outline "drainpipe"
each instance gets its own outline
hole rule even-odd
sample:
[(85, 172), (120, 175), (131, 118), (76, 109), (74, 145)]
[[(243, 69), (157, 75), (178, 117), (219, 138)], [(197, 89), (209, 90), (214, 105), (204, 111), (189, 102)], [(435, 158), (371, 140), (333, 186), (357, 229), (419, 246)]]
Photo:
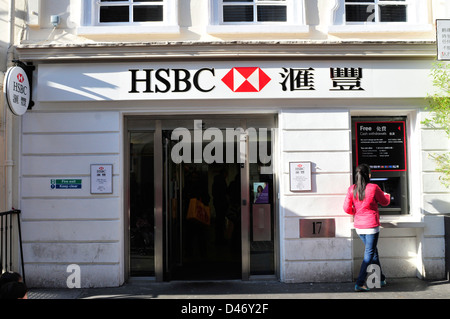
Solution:
[[(6, 210), (12, 209), (13, 203), (13, 169), (14, 165), (13, 154), (13, 147), (12, 149), (13, 141), (13, 116), (11, 112), (7, 108), (5, 103), (5, 149), (6, 159), (5, 163), (6, 177), (5, 181), (6, 183), (6, 193), (5, 200)], [(9, 47), (7, 53), (7, 69), (13, 65), (12, 61), (14, 58), (15, 36), (15, 0), (10, 0), (10, 6), (9, 19), (10, 23), (9, 42)]]

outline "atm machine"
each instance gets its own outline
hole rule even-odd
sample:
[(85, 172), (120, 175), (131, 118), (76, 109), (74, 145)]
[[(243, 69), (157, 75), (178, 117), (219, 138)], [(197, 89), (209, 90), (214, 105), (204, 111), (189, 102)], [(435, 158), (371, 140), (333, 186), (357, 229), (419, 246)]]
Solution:
[(380, 215), (396, 215), (409, 214), (408, 185), (407, 145), (406, 122), (406, 117), (352, 117), (353, 173), (359, 164), (366, 164), (370, 166), (372, 173), (371, 182), (379, 185), (382, 190), (391, 195), (391, 204), (385, 207), (379, 206)]

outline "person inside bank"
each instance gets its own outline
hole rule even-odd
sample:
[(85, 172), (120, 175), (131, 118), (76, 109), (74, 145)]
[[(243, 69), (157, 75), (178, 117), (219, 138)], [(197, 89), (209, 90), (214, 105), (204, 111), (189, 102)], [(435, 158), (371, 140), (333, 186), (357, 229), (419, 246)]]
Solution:
[(361, 164), (356, 168), (355, 177), (355, 183), (349, 187), (344, 203), (343, 208), (346, 213), (354, 216), (354, 226), (357, 233), (363, 242), (365, 247), (364, 255), (359, 274), (356, 281), (355, 287), (355, 291), (370, 291), (365, 283), (367, 274), (367, 269), (369, 265), (374, 264), (379, 266), (380, 274), (380, 286), (386, 286), (386, 279), (382, 271), (377, 246), (380, 228), (380, 216), (378, 208), (378, 204), (385, 206), (389, 205), (390, 201), (390, 194), (385, 193), (377, 184), (370, 183), (371, 173), (370, 167), (365, 164)]

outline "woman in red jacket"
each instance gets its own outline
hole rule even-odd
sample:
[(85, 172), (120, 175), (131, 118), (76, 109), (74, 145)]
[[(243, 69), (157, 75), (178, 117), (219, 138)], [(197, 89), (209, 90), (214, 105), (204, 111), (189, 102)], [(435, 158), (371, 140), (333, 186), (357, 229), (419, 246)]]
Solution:
[(345, 200), (343, 208), (345, 212), (354, 216), (354, 226), (357, 233), (363, 242), (365, 247), (364, 257), (361, 265), (360, 272), (355, 285), (355, 291), (368, 291), (369, 289), (364, 285), (367, 274), (367, 267), (371, 264), (375, 264), (380, 267), (381, 281), (381, 286), (386, 285), (385, 277), (382, 272), (377, 249), (377, 245), (379, 233), (380, 219), (378, 205), (387, 206), (390, 202), (390, 195), (383, 192), (379, 186), (370, 182), (371, 173), (369, 166), (365, 164), (361, 164), (356, 169), (355, 184), (349, 187)]

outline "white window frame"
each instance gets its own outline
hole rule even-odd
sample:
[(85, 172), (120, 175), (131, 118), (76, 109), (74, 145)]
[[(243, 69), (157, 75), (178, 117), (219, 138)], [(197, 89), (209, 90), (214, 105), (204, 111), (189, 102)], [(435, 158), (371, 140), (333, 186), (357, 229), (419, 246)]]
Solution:
[(406, 11), (407, 21), (393, 21), (388, 23), (404, 23), (408, 21), (408, 17), (411, 15), (412, 7), (409, 0), (401, 1), (376, 0), (364, 2), (347, 2), (347, 0), (344, 0), (344, 12), (346, 9), (346, 5), (364, 6), (368, 6), (373, 5), (374, 9), (373, 15), (374, 14), (375, 21), (366, 21), (368, 22), (360, 21), (347, 21), (346, 19), (346, 24), (363, 24), (386, 23), (388, 22), (383, 22), (379, 21), (380, 16), (379, 13), (380, 9), (380, 5), (400, 5), (406, 7)]
[[(398, 3), (407, 6), (407, 22), (386, 22), (374, 21), (352, 22), (354, 21), (347, 22), (345, 15), (345, 0), (335, 0), (335, 5), (332, 11), (332, 20), (329, 27), (329, 33), (353, 33), (376, 32), (427, 32), (432, 30), (432, 26), (428, 21), (428, 16), (429, 10), (428, 5), (428, 1), (418, 0), (407, 0)], [(383, 1), (375, 0), (374, 5), (377, 6), (383, 3)], [(386, 4), (393, 4), (394, 2), (386, 2)], [(375, 13), (378, 13), (378, 8), (375, 8)]]
[[(309, 33), (309, 27), (305, 23), (305, 10), (304, 0), (286, 0), (285, 4), (287, 8), (287, 17), (286, 22), (277, 21), (271, 22), (223, 22), (223, 0), (209, 0), (209, 23), (207, 27), (207, 33), (212, 34), (228, 34), (277, 33)], [(257, 4), (251, 3), (242, 3), (242, 5), (252, 5), (257, 6)], [(266, 5), (270, 5), (269, 1)]]
[[(110, 22), (100, 23), (100, 1), (96, 0), (83, 0), (82, 10), (81, 25), (78, 29), (78, 34), (83, 35), (100, 35), (123, 34), (180, 34), (180, 28), (178, 22), (178, 0), (164, 0), (158, 3), (163, 6), (163, 21), (133, 22)], [(122, 2), (117, 2), (113, 5), (130, 5), (131, 8), (133, 5), (129, 0), (125, 0)]]

